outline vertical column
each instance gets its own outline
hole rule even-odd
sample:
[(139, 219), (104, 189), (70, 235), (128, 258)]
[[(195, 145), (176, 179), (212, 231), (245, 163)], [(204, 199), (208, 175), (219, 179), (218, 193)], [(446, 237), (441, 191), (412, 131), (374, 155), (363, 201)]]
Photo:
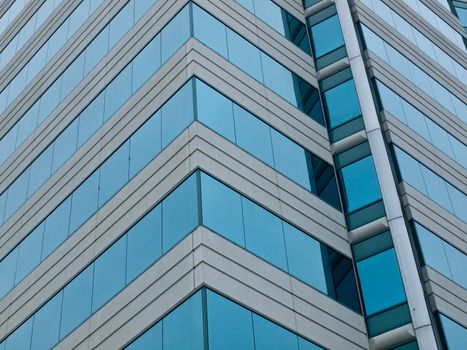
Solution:
[(346, 0), (335, 0), (336, 5), (347, 49), (350, 66), (354, 79), (358, 96), (360, 102), (366, 133), (373, 158), (377, 176), (380, 187), (387, 219), (400, 269), (414, 329), (420, 349), (437, 349), (436, 342), (427, 306), (425, 300), (423, 290), (418, 274), (416, 265), (407, 230), (403, 216), (399, 198), (390, 165), (375, 106), (371, 92), (359, 46), (355, 29), (349, 6)]

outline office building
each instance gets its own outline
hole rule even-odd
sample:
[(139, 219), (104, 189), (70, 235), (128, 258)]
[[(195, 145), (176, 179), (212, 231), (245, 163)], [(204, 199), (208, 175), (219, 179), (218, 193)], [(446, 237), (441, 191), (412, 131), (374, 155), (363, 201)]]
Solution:
[(117, 0), (0, 0), (0, 349), (216, 349), (295, 350), (324, 349), (467, 349), (467, 187), (466, 2), (456, 0)]

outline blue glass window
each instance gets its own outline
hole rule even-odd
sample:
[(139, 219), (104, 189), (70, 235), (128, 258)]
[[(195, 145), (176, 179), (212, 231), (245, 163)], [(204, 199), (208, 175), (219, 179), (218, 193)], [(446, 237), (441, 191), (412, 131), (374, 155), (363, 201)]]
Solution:
[(397, 305), (407, 300), (406, 299), (398, 265), (394, 250), (393, 248), (358, 262), (357, 263), (357, 269), (359, 277), (366, 313), (367, 315), (371, 315)]
[(161, 205), (158, 205), (132, 228), (127, 233), (128, 239), (127, 264), (126, 279), (128, 283), (139, 275), (162, 255), (162, 228)]
[(96, 261), (94, 265), (94, 278), (92, 304), (92, 312), (94, 312), (98, 309), (125, 286), (126, 252), (126, 236), (123, 236), (101, 255)]
[(467, 329), (445, 316), (439, 313), (440, 322), (444, 333), (444, 338), (446, 342), (447, 346), (449, 350), (464, 350), (467, 343)]
[(18, 263), (16, 269), (15, 284), (19, 283), (40, 261), (41, 255), (41, 250), (43, 235), (44, 227), (43, 223), (37, 227), (23, 240), (19, 246)]
[(241, 197), (239, 194), (216, 181), (213, 178), (202, 173), (201, 176), (203, 224), (207, 227), (218, 233), (237, 244), (243, 247), (245, 246), (245, 241), (243, 229), (243, 219)]
[(253, 320), (255, 336), (255, 350), (281, 350), (285, 349), (290, 350), (298, 350), (298, 340), (296, 335), (273, 323), (255, 314), (253, 316)]
[(340, 173), (342, 181), (341, 181), (344, 191), (345, 207), (347, 214), (354, 211), (381, 199), (381, 195), (372, 158), (370, 155), (341, 169)]
[(130, 138), (130, 178), (140, 171), (149, 161), (153, 159), (155, 154), (157, 154), (161, 151), (162, 131), (160, 111), (158, 111), (142, 126), (138, 130), (135, 135)]
[(94, 268), (94, 264), (91, 265), (74, 278), (64, 289), (63, 294), (63, 301), (60, 331), (61, 338), (68, 334), (91, 315), (93, 278)]
[(201, 293), (198, 292), (169, 314), (163, 319), (163, 349), (204, 350), (204, 338), (202, 316), (203, 312), (202, 307), (202, 297)]
[(95, 172), (84, 182), (75, 190), (72, 196), (72, 203), (70, 221), (70, 232), (73, 232), (97, 210), (98, 199), (99, 171)]
[(56, 344), (59, 338), (60, 322), (63, 292), (60, 292), (45, 304), (42, 308), (38, 310), (34, 317), (31, 345), (31, 349), (50, 349), (55, 344)]
[(338, 16), (335, 15), (313, 26), (311, 30), (312, 41), (314, 48), (315, 57), (318, 58), (344, 45), (344, 41), (339, 22)]
[[(163, 241), (163, 253), (166, 253), (170, 249), (183, 237), (197, 227), (198, 223), (198, 210), (197, 183), (196, 176), (192, 175), (175, 190), (171, 194), (162, 204)], [(183, 221), (179, 219), (183, 217)]]
[(234, 350), (238, 349), (247, 350), (255, 350), (255, 345), (253, 327), (252, 313), (246, 309), (232, 302), (229, 302), (218, 294), (207, 290), (208, 318), (209, 334), (209, 345), (211, 349), (226, 350)]
[(258, 81), (263, 83), (263, 77), (262, 73), (261, 64), (260, 50), (253, 45), (249, 44), (246, 40), (231, 30), (227, 28), (227, 41), (228, 45), (229, 59), (232, 63), (236, 65)]
[(287, 271), (287, 263), (285, 251), (283, 231), (281, 220), (277, 217), (257, 205), (246, 198), (242, 198), (243, 211), (244, 215), (244, 223), (246, 248), (254, 253), (284, 270)]
[(334, 128), (347, 122), (361, 115), (360, 107), (353, 79), (351, 79), (332, 88), (323, 93), (326, 108), (329, 126), (330, 128)]

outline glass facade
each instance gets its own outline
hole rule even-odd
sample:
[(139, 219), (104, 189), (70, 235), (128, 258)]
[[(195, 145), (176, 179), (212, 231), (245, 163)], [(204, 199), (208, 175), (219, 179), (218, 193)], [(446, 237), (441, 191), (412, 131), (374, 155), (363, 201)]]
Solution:
[[(467, 73), (462, 0), (438, 0), (431, 8), (425, 0), (404, 0), (401, 6), (387, 0), (339, 1), (303, 0), (303, 4), (279, 0), (192, 1), (127, 0), (116, 3), (109, 0), (7, 0), (0, 4), (0, 139), (0, 329), (0, 350), (79, 347), (77, 341), (95, 348), (111, 342), (118, 349), (273, 349), (374, 348), (416, 350), (422, 343), (438, 349), (463, 349), (466, 339), (462, 291), (467, 289), (467, 263), (463, 235), (467, 221), (464, 172), (467, 163), (464, 131), (467, 109), (462, 92)], [(131, 294), (157, 282), (160, 290), (169, 291), (170, 305), (164, 306), (146, 291), (141, 309), (132, 307), (142, 299)], [(425, 328), (427, 339), (417, 339), (418, 332), (401, 340), (393, 330)], [(153, 276), (171, 258), (181, 259), (161, 276)], [(450, 166), (430, 170), (430, 157)], [(403, 188), (421, 195), (404, 197)], [(427, 148), (409, 152), (408, 144)], [(117, 302), (127, 306), (117, 310), (110, 304)], [(117, 59), (118, 67), (102, 66)], [(147, 311), (153, 306), (161, 310), (155, 314)], [(85, 38), (83, 28), (95, 34)], [(79, 96), (67, 106), (72, 94)], [(66, 58), (57, 57), (67, 48)]]
[[(6, 349), (15, 349), (12, 344), (20, 333), (24, 338), (33, 339), (30, 349), (40, 349), (41, 345), (34, 346), (34, 334), (40, 334), (40, 327), (46, 327), (52, 316), (57, 326), (49, 331), (47, 340), (37, 335), (37, 341), (46, 342), (46, 348), (52, 347), (93, 314), (197, 227), (203, 225), (276, 267), (299, 279), (328, 296), (359, 313), (360, 308), (352, 261), (306, 234), (203, 172), (196, 172), (183, 182), (79, 274), (44, 305), (27, 321), (4, 340), (0, 345), (6, 344)], [(18, 248), (16, 270), (21, 269), (24, 261), (31, 265), (29, 253), (40, 244), (41, 237), (37, 228)], [(89, 208), (97, 205), (89, 202), (97, 199), (84, 192), (77, 205), (71, 207), (80, 209), (75, 215), (71, 213), (70, 227), (84, 217), (88, 216)], [(5, 279), (11, 278), (13, 271), (5, 271), (10, 266), (2, 265)], [(78, 306), (72, 298), (80, 294)], [(264, 338), (265, 347), (271, 339)], [(29, 327), (30, 321), (35, 326)], [(23, 251), (23, 259), (19, 259)]]
[[(124, 349), (131, 350), (158, 349), (185, 349), (202, 350), (208, 347), (212, 349), (227, 350), (227, 349), (264, 350), (268, 349), (315, 350), (323, 349), (321, 347), (301, 337), (236, 303), (208, 289), (203, 289), (197, 292), (140, 336)], [(179, 337), (180, 328), (184, 330), (187, 337)], [(208, 316), (203, 318), (203, 313)]]

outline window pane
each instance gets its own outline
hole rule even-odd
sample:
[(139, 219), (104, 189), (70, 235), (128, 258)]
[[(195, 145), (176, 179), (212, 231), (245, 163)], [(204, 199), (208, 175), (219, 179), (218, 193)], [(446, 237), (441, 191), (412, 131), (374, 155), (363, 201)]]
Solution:
[(453, 213), (453, 208), (448, 194), (446, 185), (445, 181), (424, 166), (421, 166), (422, 172), (423, 177), (428, 190), (428, 194), (429, 198), (437, 203), (447, 210)]
[(27, 195), (27, 190), (29, 178), (30, 168), (27, 168), (10, 186), (8, 189), (8, 194), (5, 209), (5, 221), (26, 201)]
[(272, 151), (271, 138), (269, 128), (267, 125), (252, 115), (242, 108), (234, 104), (234, 114), (237, 139), (237, 144), (242, 148), (270, 166), (274, 167)]
[(60, 314), (61, 316), (62, 297), (63, 293), (61, 292), (56, 295), (36, 312), (34, 316), (34, 321), (31, 345), (31, 349), (50, 349), (59, 341)]
[(452, 278), (444, 248), (443, 247), (443, 241), (437, 236), (433, 234), (421, 225), (415, 224), (415, 227), (425, 263), (427, 265), (431, 267), (449, 278)]
[[(261, 52), (261, 60), (263, 68), (264, 80), (264, 84), (270, 89), (293, 105), (298, 106), (295, 90), (294, 79), (292, 73), (280, 64), (267, 55)], [(271, 0), (266, 0), (269, 2)]]
[(422, 174), (420, 164), (404, 152), (396, 147), (394, 147), (396, 157), (398, 164), (398, 168), (402, 178), (402, 180), (406, 182), (420, 192), (427, 195), (427, 191), (424, 180)]
[(452, 273), (452, 278), (456, 283), (460, 285), (467, 290), (467, 256), (463, 253), (449, 244), (443, 241), (443, 244), (449, 264), (450, 269)]
[(63, 297), (63, 302), (60, 335), (60, 339), (62, 339), (91, 315), (92, 289), (93, 280), (94, 264), (92, 264), (83, 271), (76, 277), (64, 288)]
[(192, 81), (190, 81), (181, 88), (161, 109), (162, 117), (162, 148), (168, 145), (179, 134), (189, 126), (194, 119), (193, 94)]
[(141, 336), (136, 339), (136, 340), (124, 349), (128, 350), (163, 350), (162, 343), (162, 322), (158, 322), (155, 326), (152, 327)]
[(227, 28), (227, 37), (229, 57), (229, 61), (251, 76), (259, 82), (263, 82), (262, 68), (261, 67), (260, 50), (248, 42), (240, 36), (231, 30)]
[(133, 73), (132, 80), (133, 82), (132, 87), (132, 91), (134, 92), (141, 87), (141, 86), (154, 72), (160, 68), (161, 64), (161, 36), (157, 35), (135, 58), (132, 65)]
[(351, 212), (361, 208), (378, 200), (381, 199), (381, 196), (376, 175), (371, 155), (367, 157), (364, 158), (341, 169), (342, 182), (345, 192), (345, 203), (347, 212)]
[(107, 302), (125, 286), (126, 249), (126, 236), (123, 236), (101, 255), (94, 263), (94, 278), (92, 304), (92, 312), (94, 312)]
[(109, 26), (106, 26), (102, 32), (92, 41), (88, 47), (85, 52), (85, 64), (84, 75), (87, 75), (105, 55), (107, 53), (108, 49)]
[(298, 340), (296, 335), (260, 316), (253, 314), (254, 331), (255, 339), (255, 350), (281, 350), (285, 349), (290, 350), (298, 349)]
[(127, 272), (126, 270), (127, 281), (130, 282), (156, 261), (162, 254), (162, 228), (161, 205), (159, 205), (153, 209), (131, 229), (127, 234), (128, 243), (127, 260)]
[(241, 200), (241, 196), (237, 193), (210, 177), (202, 173), (201, 176), (203, 225), (209, 228), (228, 239), (243, 247), (245, 246)]
[(231, 101), (201, 81), (196, 79), (197, 109), (197, 116), (198, 120), (235, 144), (235, 132), (233, 116), (233, 106)]
[(310, 185), (310, 181), (305, 153), (304, 149), (299, 146), (283, 135), (275, 130), (271, 128), (271, 134), (274, 157), (275, 169), (290, 178), (302, 186), (311, 191)]
[(131, 178), (140, 171), (161, 151), (161, 113), (157, 112), (144, 124), (142, 125), (130, 139), (130, 178)]
[(40, 261), (41, 255), (41, 250), (43, 235), (44, 227), (43, 223), (37, 227), (23, 240), (19, 246), (19, 250), (17, 266), (16, 271), (15, 286), (38, 265)]
[(0, 263), (0, 279), (3, 283), (0, 283), (0, 298), (2, 298), (13, 288), (15, 279), (15, 274), (17, 262), (19, 247), (17, 247), (7, 255)]
[(127, 141), (122, 145), (101, 165), (100, 177), (99, 196), (99, 207), (100, 207), (115, 194), (128, 182), (129, 172), (129, 141)]
[(6, 350), (28, 349), (30, 348), (32, 332), (33, 321), (33, 317), (31, 317), (12, 333), (6, 340)]
[(252, 317), (251, 312), (237, 304), (230, 301), (213, 292), (207, 290), (207, 302), (209, 346), (211, 349), (222, 350), (235, 350), (239, 349), (246, 350), (255, 350)]
[(126, 4), (120, 11), (112, 20), (109, 25), (110, 29), (109, 42), (109, 48), (112, 48), (123, 36), (126, 33), (130, 30), (133, 25), (134, 11), (134, 1)]
[(426, 119), (423, 114), (416, 109), (408, 103), (402, 100), (402, 104), (407, 120), (407, 125), (413, 130), (427, 140), (431, 142), (431, 139), (427, 127), (426, 123)]
[(193, 6), (194, 37), (196, 38), (223, 57), (227, 59), (228, 57), (227, 44), (226, 31), (226, 27), (212, 16), (208, 14), (197, 6)]
[(329, 90), (324, 93), (324, 100), (327, 108), (329, 127), (333, 128), (343, 124), (348, 121), (362, 114), (361, 112), (357, 95), (353, 79), (351, 79)]
[(65, 98), (77, 85), (81, 81), (83, 77), (84, 69), (84, 53), (81, 53), (65, 71), (63, 74), (63, 77), (61, 89), (61, 99)]
[(327, 53), (344, 45), (344, 42), (337, 14), (312, 27), (311, 32), (312, 38), (312, 42), (314, 45), (316, 59), (320, 57)]
[(44, 238), (42, 247), (42, 261), (46, 257), (62, 243), (68, 237), (71, 207), (71, 197), (69, 197), (64, 201), (46, 218), (45, 223)]
[(72, 196), (72, 202), (70, 222), (70, 233), (74, 232), (77, 228), (87, 220), (97, 209), (99, 177), (99, 171), (96, 171), (81, 184), (74, 192)]
[(198, 292), (165, 317), (163, 320), (163, 349), (204, 350), (204, 342), (202, 302), (202, 294)]
[(467, 329), (463, 327), (459, 324), (453, 321), (440, 313), (440, 319), (441, 323), (444, 333), (446, 342), (449, 350), (461, 350), (465, 349), (465, 345), (467, 342)]
[(367, 315), (370, 315), (383, 310), (389, 307), (394, 306), (406, 300), (401, 278), (394, 250), (393, 248), (361, 261), (357, 263), (358, 274), (360, 279), (363, 298)]
[(131, 75), (132, 71), (131, 64), (129, 64), (117, 76), (105, 89), (105, 106), (104, 119), (105, 121), (117, 111), (127, 100), (131, 95), (131, 90), (132, 82)]
[(104, 106), (104, 92), (101, 92), (81, 113), (79, 117), (78, 142), (78, 148), (91, 137), (99, 128), (103, 124)]
[(31, 172), (28, 189), (28, 193), (27, 197), (29, 198), (38, 188), (44, 184), (46, 180), (50, 177), (51, 173), (52, 160), (53, 154), (53, 147), (47, 147), (31, 165)]
[(16, 142), (17, 147), (24, 142), (24, 141), (34, 130), (37, 124), (37, 119), (39, 111), (39, 103), (36, 102), (21, 118), (18, 123), (18, 134)]
[(78, 125), (78, 121), (76, 118), (57, 138), (54, 142), (54, 153), (52, 165), (52, 173), (54, 173), (58, 168), (62, 166), (65, 162), (76, 150), (77, 144)]
[(284, 222), (284, 234), (287, 251), (287, 257), (290, 274), (294, 276), (324, 293), (327, 294), (327, 290), (326, 279), (323, 266), (323, 258), (321, 254), (321, 244), (289, 224)]
[(166, 198), (162, 204), (163, 226), (163, 253), (165, 253), (175, 245), (180, 240), (198, 226), (198, 209), (197, 186), (197, 180), (196, 173), (186, 180)]
[(287, 271), (287, 264), (285, 252), (284, 240), (281, 220), (277, 217), (249, 200), (242, 197), (245, 233), (246, 248), (263, 259), (286, 271)]
[(163, 30), (161, 33), (162, 55), (162, 61), (163, 63), (182, 46), (185, 42), (190, 36), (190, 25), (189, 10), (189, 6), (185, 6)]

